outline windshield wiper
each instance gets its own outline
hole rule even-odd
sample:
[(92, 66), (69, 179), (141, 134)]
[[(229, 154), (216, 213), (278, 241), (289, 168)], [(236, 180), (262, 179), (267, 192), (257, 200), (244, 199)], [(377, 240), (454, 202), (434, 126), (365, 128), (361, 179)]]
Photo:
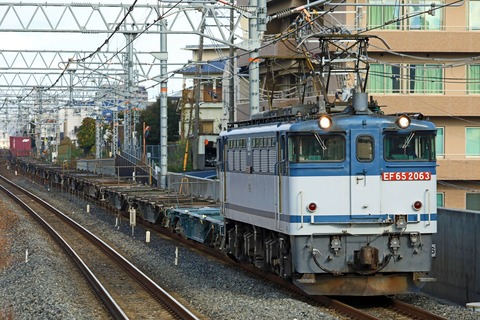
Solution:
[(324, 141), (317, 132), (313, 131), (311, 132), (313, 133), (315, 137), (322, 149), (322, 150), (326, 150), (327, 148)]
[(402, 147), (404, 149), (408, 148), (407, 147), (410, 143), (415, 134), (415, 133), (413, 130), (407, 138), (406, 138), (405, 142)]

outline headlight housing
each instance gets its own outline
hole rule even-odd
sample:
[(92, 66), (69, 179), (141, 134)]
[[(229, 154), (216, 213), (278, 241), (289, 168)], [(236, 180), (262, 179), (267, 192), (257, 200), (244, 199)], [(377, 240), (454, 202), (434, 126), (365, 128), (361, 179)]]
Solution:
[(411, 120), (409, 116), (405, 115), (400, 115), (396, 121), (397, 126), (402, 129), (405, 129), (409, 127), (411, 122)]
[(326, 115), (321, 115), (318, 121), (318, 124), (320, 128), (325, 130), (330, 128), (332, 124), (332, 120), (330, 116)]

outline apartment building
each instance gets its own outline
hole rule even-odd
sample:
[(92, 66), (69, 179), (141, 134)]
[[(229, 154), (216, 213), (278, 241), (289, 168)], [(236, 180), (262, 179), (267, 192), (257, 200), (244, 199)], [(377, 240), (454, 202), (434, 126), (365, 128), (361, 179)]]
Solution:
[[(368, 50), (369, 72), (364, 74), (362, 79), (354, 78), (349, 75), (338, 75), (324, 92), (333, 98), (342, 86), (355, 86), (366, 80), (366, 90), (378, 103), (387, 114), (402, 113), (420, 113), (435, 123), (438, 128), (436, 149), (438, 161), (438, 175), (437, 201), (440, 206), (480, 210), (480, 0), (450, 1), (395, 0), (349, 0), (339, 3), (316, 1), (284, 0), (267, 0), (267, 13), (270, 19), (262, 39), (264, 44), (259, 52), (261, 61), (260, 70), (261, 110), (300, 103), (315, 103), (319, 97), (318, 87), (322, 85), (309, 75), (320, 59), (318, 47), (302, 49), (297, 45), (302, 32), (323, 34), (332, 33), (368, 36)], [(239, 100), (237, 117), (248, 113), (247, 96), (243, 102)], [(247, 56), (240, 56), (239, 66), (248, 66)], [(297, 7), (310, 4), (314, 5), (303, 10)], [(244, 0), (242, 6), (249, 2)], [(298, 31), (300, 25), (304, 30)]]
[(432, 3), (425, 1), (383, 1), (374, 0), (363, 2), (366, 6), (362, 6), (346, 7), (354, 13), (346, 20), (352, 22), (351, 26), (358, 30), (363, 30), (382, 39), (372, 38), (368, 50), (371, 61), (367, 90), (384, 108), (385, 113), (409, 112), (422, 113), (438, 126), (436, 149), (438, 162), (437, 176), (439, 181), (437, 188), (437, 204), (447, 207), (480, 210), (480, 19), (480, 1), (444, 1)]

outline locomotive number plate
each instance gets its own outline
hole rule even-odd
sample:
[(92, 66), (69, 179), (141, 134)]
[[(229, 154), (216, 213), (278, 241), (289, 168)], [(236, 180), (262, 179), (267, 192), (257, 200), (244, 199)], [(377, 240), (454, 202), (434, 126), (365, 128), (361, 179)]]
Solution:
[(431, 180), (431, 173), (429, 172), (383, 172), (382, 175), (382, 180), (385, 181), (407, 181), (426, 180)]

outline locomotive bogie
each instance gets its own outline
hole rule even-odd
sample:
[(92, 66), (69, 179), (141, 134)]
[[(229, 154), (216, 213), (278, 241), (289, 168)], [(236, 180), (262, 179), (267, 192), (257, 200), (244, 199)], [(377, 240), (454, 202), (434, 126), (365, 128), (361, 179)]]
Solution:
[(265, 271), (276, 274), (286, 279), (290, 279), (292, 275), (292, 259), (290, 243), (290, 237), (284, 234), (240, 222), (226, 219), (226, 224), (227, 232), (226, 253), (237, 260), (242, 262), (251, 263)]
[(236, 221), (227, 220), (227, 233), (226, 250), (229, 255), (244, 263), (251, 263), (261, 269), (291, 280), (299, 287), (308, 293), (314, 295), (326, 294), (335, 295), (385, 295), (419, 291), (426, 281), (432, 281), (426, 275), (431, 266), (431, 234), (402, 234), (358, 236), (345, 235), (325, 236), (291, 236)]

